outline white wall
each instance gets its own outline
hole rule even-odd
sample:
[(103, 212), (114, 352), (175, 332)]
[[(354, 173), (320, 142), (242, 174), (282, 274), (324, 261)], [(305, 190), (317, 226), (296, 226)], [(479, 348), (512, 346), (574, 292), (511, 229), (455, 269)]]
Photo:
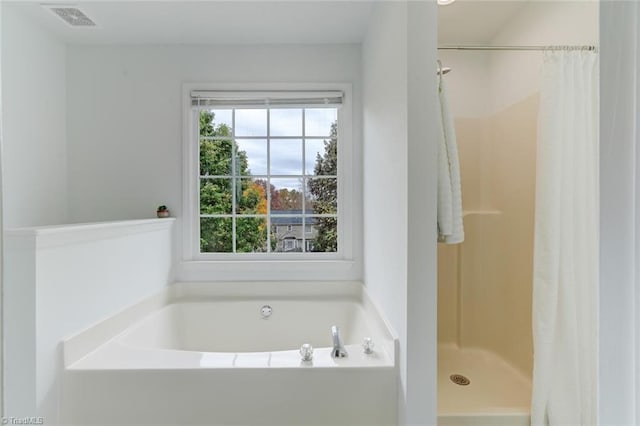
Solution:
[(46, 424), (57, 424), (63, 364), (62, 340), (163, 289), (171, 281), (171, 227), (175, 221), (155, 219), (141, 222), (136, 221), (9, 230), (5, 234), (7, 245), (5, 296), (13, 302), (7, 305), (4, 314), (6, 348), (5, 376), (6, 380), (6, 415), (11, 416), (43, 416)]
[[(366, 278), (369, 291), (379, 300), (387, 305), (387, 314), (395, 329), (405, 337), (406, 331), (401, 329), (405, 319), (404, 314), (406, 295), (400, 291), (406, 281), (406, 241), (407, 177), (405, 173), (384, 173), (386, 171), (407, 169), (407, 148), (406, 144), (407, 124), (407, 33), (401, 29), (406, 28), (406, 5), (383, 4), (375, 6), (366, 40), (363, 47), (363, 108), (364, 164), (365, 240)], [(399, 232), (378, 232), (391, 222)], [(398, 290), (389, 284), (392, 280), (399, 283)]]
[(446, 86), (451, 109), (457, 118), (464, 117), (471, 118), (487, 116), (487, 102), (492, 96), (490, 71), (490, 55), (483, 51), (466, 51), (440, 50), (437, 55), (444, 67), (450, 67), (452, 70), (444, 76)]
[[(73, 222), (151, 217), (159, 204), (167, 204), (174, 216), (180, 218), (182, 214), (182, 120), (183, 114), (182, 83), (353, 83), (353, 152), (354, 194), (361, 193), (361, 126), (360, 47), (356, 45), (324, 45), (304, 46), (288, 45), (284, 46), (227, 46), (205, 47), (186, 46), (102, 47), (68, 47), (68, 97), (69, 173), (70, 217)], [(349, 269), (342, 275), (322, 276), (322, 270), (315, 279), (362, 279), (362, 249), (356, 243), (354, 253), (355, 267)], [(354, 241), (360, 241), (362, 233), (362, 202), (359, 197), (354, 200)], [(201, 272), (199, 279), (216, 279), (215, 269)], [(178, 224), (176, 242), (181, 256), (181, 224)], [(182, 276), (179, 270), (177, 279), (194, 279), (195, 274)]]
[(640, 178), (639, 120), (640, 90), (638, 83), (640, 56), (639, 36), (640, 10), (637, 2), (615, 2), (603, 1), (600, 8), (601, 16), (600, 44), (601, 48), (600, 89), (601, 93), (600, 118), (600, 270), (598, 405), (599, 425), (634, 425), (640, 423)]
[(438, 114), (435, 71), (437, 36), (437, 14), (435, 2), (409, 2), (408, 7), (408, 172), (408, 230), (407, 289), (407, 397), (405, 425), (421, 425), (436, 424), (437, 406), (437, 239), (436, 219), (437, 157), (437, 118)]
[[(3, 264), (4, 260), (4, 238), (0, 238), (0, 417), (4, 417), (4, 382), (3, 375), (4, 355), (3, 316), (3, 304), (4, 300), (3, 293), (3, 287), (4, 279), (3, 274), (4, 268)], [(2, 168), (3, 157), (2, 150), (3, 130), (2, 85), (0, 84), (0, 230), (3, 229), (3, 205), (2, 201), (3, 193), (3, 166)], [(2, 48), (0, 42), (0, 82), (2, 81)], [(2, 2), (0, 2), (0, 34), (2, 34)]]
[(435, 238), (434, 172), (435, 146), (429, 129), (435, 129), (431, 117), (435, 117), (435, 6), (428, 4), (408, 4), (404, 2), (380, 2), (375, 5), (363, 49), (364, 214), (365, 282), (372, 297), (381, 308), (400, 338), (399, 364), (400, 374), (399, 394), (400, 424), (435, 424), (436, 339)]
[[(533, 45), (537, 46), (558, 45), (598, 45), (598, 5), (598, 1), (591, 0), (581, 1), (530, 1), (520, 11), (492, 40), (492, 45)], [(540, 74), (542, 65), (542, 52), (515, 52), (491, 52), (492, 103), (491, 112), (497, 112), (539, 91)]]
[(407, 339), (407, 177), (408, 156), (407, 145), (407, 5), (403, 3), (384, 3), (375, 4), (363, 50), (363, 109), (364, 169), (364, 230), (365, 282), (373, 300), (377, 302), (399, 337), (400, 345), (400, 355), (398, 359), (400, 371), (400, 411), (404, 410), (407, 378), (406, 351)]
[(6, 3), (3, 11), (2, 46), (2, 87), (3, 115), (4, 221), (6, 227), (14, 227), (65, 223), (67, 219), (67, 173), (66, 124), (66, 46), (21, 15), (12, 5)]

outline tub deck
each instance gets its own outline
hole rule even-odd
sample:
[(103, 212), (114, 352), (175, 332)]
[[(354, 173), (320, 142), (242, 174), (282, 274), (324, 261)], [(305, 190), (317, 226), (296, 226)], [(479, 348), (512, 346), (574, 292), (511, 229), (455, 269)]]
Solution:
[(370, 355), (363, 354), (360, 345), (344, 345), (349, 354), (347, 358), (335, 359), (330, 356), (331, 347), (314, 348), (314, 356), (312, 361), (302, 362), (301, 357), (298, 350), (263, 352), (204, 352), (158, 349), (134, 347), (128, 346), (117, 341), (112, 341), (67, 367), (67, 371), (115, 370), (134, 370), (163, 369), (168, 370), (262, 368), (268, 369), (283, 368), (301, 369), (318, 368), (395, 368), (391, 358), (384, 353), (377, 351)]

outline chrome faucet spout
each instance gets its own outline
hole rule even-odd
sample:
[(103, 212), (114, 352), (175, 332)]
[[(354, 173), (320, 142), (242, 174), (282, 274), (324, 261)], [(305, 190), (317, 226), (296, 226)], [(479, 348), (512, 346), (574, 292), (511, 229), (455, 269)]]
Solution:
[(331, 329), (333, 344), (333, 348), (331, 354), (332, 358), (344, 358), (348, 356), (347, 352), (343, 345), (338, 326), (333, 325)]

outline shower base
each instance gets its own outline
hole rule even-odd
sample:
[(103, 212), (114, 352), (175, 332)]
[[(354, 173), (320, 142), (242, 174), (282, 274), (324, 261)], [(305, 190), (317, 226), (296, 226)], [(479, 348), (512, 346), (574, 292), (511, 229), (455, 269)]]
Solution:
[[(438, 344), (438, 426), (530, 426), (530, 414), (531, 382), (526, 376), (496, 354), (481, 349), (460, 349), (454, 344)], [(467, 379), (469, 383), (457, 376), (451, 378), (452, 375), (459, 375)]]

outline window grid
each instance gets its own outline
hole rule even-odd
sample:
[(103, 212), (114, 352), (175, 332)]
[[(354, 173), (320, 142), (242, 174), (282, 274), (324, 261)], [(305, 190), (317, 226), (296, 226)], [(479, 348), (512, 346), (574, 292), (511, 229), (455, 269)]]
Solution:
[[(338, 174), (332, 175), (307, 175), (306, 168), (306, 148), (308, 140), (320, 140), (325, 141), (332, 136), (306, 136), (306, 108), (302, 108), (302, 127), (301, 136), (282, 136), (272, 137), (271, 132), (271, 108), (265, 108), (267, 115), (267, 136), (243, 136), (238, 138), (249, 140), (266, 140), (267, 146), (267, 174), (248, 176), (244, 178), (257, 179), (266, 179), (267, 185), (265, 190), (266, 194), (267, 210), (266, 215), (258, 214), (237, 214), (237, 182), (244, 177), (239, 175), (236, 165), (238, 158), (237, 152), (238, 148), (236, 143), (232, 144), (231, 175), (200, 175), (199, 186), (202, 179), (231, 179), (232, 201), (232, 209), (231, 214), (202, 214), (200, 207), (200, 191), (198, 191), (199, 218), (232, 218), (232, 248), (231, 253), (237, 253), (237, 218), (265, 218), (267, 223), (266, 234), (266, 253), (284, 253), (271, 248), (271, 179), (276, 178), (299, 179), (302, 183), (301, 193), (302, 197), (301, 204), (302, 214), (276, 214), (277, 218), (296, 217), (302, 217), (301, 231), (302, 239), (301, 246), (304, 252), (311, 253), (306, 235), (306, 224), (307, 218), (333, 218), (338, 219), (338, 214), (310, 214), (306, 214), (307, 186), (309, 179), (338, 179)], [(286, 140), (302, 140), (302, 175), (271, 175), (271, 142), (271, 138)], [(210, 137), (198, 135), (198, 141), (208, 140), (227, 141), (236, 141), (236, 108), (228, 108), (231, 112), (231, 136), (214, 136)], [(195, 113), (199, 114), (201, 110), (196, 108)], [(226, 108), (216, 108), (216, 110), (223, 110)], [(291, 224), (287, 227), (291, 231)]]
[[(271, 253), (272, 250), (271, 245), (271, 190), (270, 192), (271, 184), (271, 178), (270, 174), (271, 168), (271, 116), (270, 109), (267, 109), (267, 184), (266, 188), (267, 196), (267, 253)], [(235, 109), (232, 113), (235, 114)]]
[(305, 243), (306, 241), (306, 233), (304, 232), (306, 220), (306, 198), (307, 182), (304, 178), (306, 175), (306, 157), (305, 153), (306, 141), (305, 137), (306, 133), (306, 128), (305, 113), (306, 109), (302, 109), (302, 173), (303, 177), (302, 182), (302, 233), (302, 248), (303, 252), (307, 252)]
[[(236, 149), (236, 144), (232, 142), (232, 157), (231, 159), (232, 175), (235, 176), (231, 178), (232, 200), (232, 253), (236, 253), (237, 240), (236, 227), (236, 186), (236, 177), (235, 179), (236, 171), (236, 160), (237, 156)], [(232, 133), (233, 141), (235, 141), (235, 109), (232, 113)]]
[[(211, 137), (205, 136), (200, 136), (200, 140), (233, 140), (236, 138), (232, 136), (215, 136)], [(267, 136), (239, 136), (238, 139), (247, 140), (264, 140)], [(277, 136), (273, 139), (292, 140), (297, 140), (301, 139), (301, 136)], [(305, 136), (305, 139), (310, 140), (325, 140), (330, 136)]]

